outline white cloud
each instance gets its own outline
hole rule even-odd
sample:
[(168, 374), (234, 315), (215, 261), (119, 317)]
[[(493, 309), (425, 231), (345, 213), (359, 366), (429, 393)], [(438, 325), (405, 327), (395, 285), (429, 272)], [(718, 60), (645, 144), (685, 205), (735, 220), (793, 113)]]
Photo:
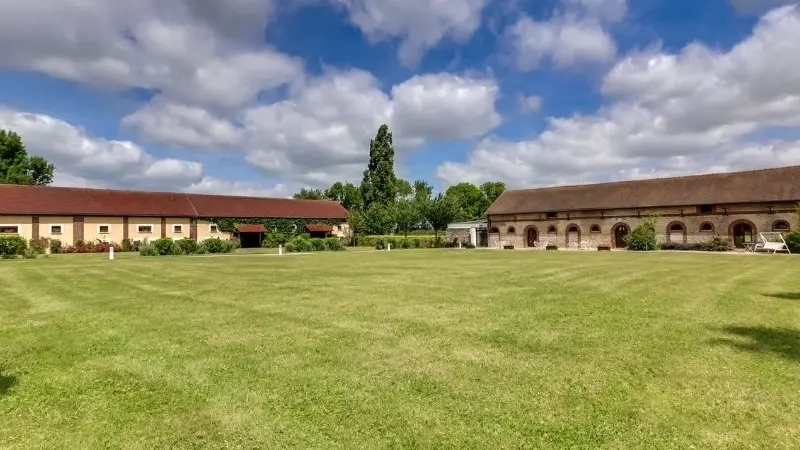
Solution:
[(528, 96), (521, 94), (517, 95), (517, 101), (521, 112), (526, 114), (531, 113), (539, 112), (541, 110), (543, 103), (542, 97), (536, 95), (532, 95)]
[(558, 67), (565, 68), (590, 63), (600, 63), (612, 60), (616, 54), (616, 47), (612, 38), (603, 28), (599, 21), (587, 19), (579, 20), (568, 18), (555, 18), (542, 22), (535, 21), (527, 17), (523, 17), (512, 26), (508, 32), (516, 64), (520, 70), (529, 71), (536, 70), (547, 57)]
[(488, 4), (488, 0), (439, 0), (431, 2), (426, 0), (327, 0), (333, 3), (343, 6), (347, 11), (351, 22), (356, 26), (373, 42), (391, 38), (398, 38), (402, 40), (399, 51), (399, 58), (404, 64), (411, 65), (416, 64), (425, 51), (431, 48), (447, 37), (463, 42), (479, 28), (483, 9)]
[(54, 185), (61, 186), (117, 188), (131, 188), (147, 190), (165, 190), (250, 195), (270, 195), (287, 196), (287, 185), (264, 186), (257, 183), (229, 181), (205, 175), (202, 164), (194, 161), (155, 157), (133, 143), (92, 137), (84, 130), (61, 120), (45, 115), (28, 113), (0, 108), (0, 128), (13, 130), (22, 135), (29, 154), (43, 157), (56, 165)]
[(15, 67), (40, 71), (52, 76), (112, 88), (140, 87), (157, 90), (167, 97), (183, 102), (219, 108), (231, 108), (251, 101), (259, 92), (287, 83), (302, 75), (302, 62), (263, 45), (262, 33), (273, 3), (269, 0), (236, 0), (234, 5), (242, 9), (231, 10), (228, 4), (223, 8), (209, 0), (194, 1), (180, 0), (165, 3), (154, 0), (143, 0), (135, 2), (111, 2), (100, 0), (84, 0), (78, 3), (55, 0), (41, 0), (34, 2), (11, 2), (0, 16), (0, 66)]
[(544, 61), (548, 60), (561, 69), (589, 64), (605, 63), (613, 60), (616, 55), (616, 44), (606, 29), (606, 25), (622, 20), (627, 12), (627, 0), (562, 0), (564, 10), (556, 12), (549, 20), (537, 21), (522, 15), (506, 32), (506, 39), (509, 43), (516, 66), (523, 71), (532, 71), (538, 68)]
[(730, 0), (736, 10), (742, 13), (759, 13), (777, 6), (784, 5), (795, 4), (798, 0)]
[(800, 76), (796, 69), (800, 62), (797, 44), (800, 40), (800, 7), (784, 7), (767, 13), (749, 37), (724, 54), (693, 43), (678, 54), (651, 51), (629, 55), (610, 70), (603, 83), (603, 91), (611, 103), (593, 114), (549, 119), (549, 126), (536, 139), (520, 142), (487, 139), (477, 146), (465, 163), (446, 162), (437, 169), (438, 176), (448, 182), (502, 179), (515, 186), (572, 183), (623, 178), (645, 174), (670, 174), (800, 163), (796, 142), (749, 143), (748, 136), (771, 127), (800, 127)]
[(495, 80), (467, 78), (443, 73), (439, 74), (416, 76), (392, 88), (393, 106), (393, 124), (397, 134), (410, 138), (451, 140), (456, 139), (466, 139), (486, 134), (500, 124), (501, 118), (494, 108), (500, 90)]
[(388, 123), (395, 134), (396, 151), (402, 153), (426, 140), (464, 139), (483, 135), (499, 124), (500, 118), (494, 107), (498, 89), (494, 80), (469, 78), (446, 74), (435, 74), (415, 77), (393, 88), (391, 97), (380, 89), (376, 79), (369, 73), (354, 70), (345, 72), (331, 71), (318, 79), (311, 79), (295, 86), (287, 100), (246, 110), (243, 121), (247, 139), (244, 146), (249, 161), (270, 176), (293, 179), (299, 182), (318, 186), (328, 184), (335, 180), (359, 180), (368, 158), (369, 142), (381, 124)]
[(242, 139), (242, 131), (229, 121), (214, 115), (203, 108), (170, 103), (162, 99), (157, 99), (150, 102), (143, 108), (123, 118), (121, 125), (140, 130), (141, 137), (149, 141), (163, 143), (172, 146), (217, 150), (221, 147), (226, 148), (234, 147), (240, 144)]

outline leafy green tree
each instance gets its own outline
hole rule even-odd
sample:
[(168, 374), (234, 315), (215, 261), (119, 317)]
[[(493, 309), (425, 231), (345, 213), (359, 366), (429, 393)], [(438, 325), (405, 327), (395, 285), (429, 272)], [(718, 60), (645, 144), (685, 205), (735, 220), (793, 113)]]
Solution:
[(30, 158), (21, 138), (17, 133), (0, 129), (0, 183), (7, 184), (37, 185), (42, 186), (52, 183), (54, 175), (54, 165), (48, 162), (44, 158), (36, 156)]
[(396, 224), (398, 233), (402, 232), (404, 236), (407, 236), (408, 232), (418, 225), (422, 218), (419, 203), (413, 200), (407, 199), (400, 199), (393, 209), (393, 217)]
[(502, 182), (486, 182), (481, 185), (480, 189), (484, 194), (490, 204), (494, 202), (506, 189), (506, 185)]
[(358, 210), (351, 210), (348, 215), (347, 223), (349, 227), (352, 234), (352, 245), (355, 246), (357, 245), (360, 234), (364, 233), (365, 229), (365, 215), (362, 211)]
[(440, 193), (437, 197), (425, 203), (424, 212), (424, 218), (434, 230), (435, 240), (438, 244), (438, 232), (446, 229), (447, 225), (455, 220), (458, 216), (460, 206), (454, 197), (445, 195)]
[(632, 232), (626, 236), (627, 249), (633, 251), (649, 251), (656, 250), (658, 246), (655, 229), (658, 220), (658, 216), (653, 215), (646, 218), (644, 222), (635, 228), (634, 228)]
[(431, 200), (432, 195), (433, 191), (433, 187), (427, 182), (423, 180), (418, 180), (414, 182), (414, 200), (418, 202), (423, 203)]
[(362, 201), (360, 190), (356, 186), (351, 183), (336, 182), (328, 189), (324, 193), (324, 197), (329, 200), (337, 201), (345, 208), (350, 211), (361, 209)]
[(414, 191), (412, 185), (406, 180), (397, 177), (396, 182), (396, 192), (398, 199), (406, 199), (412, 196)]
[(302, 188), (299, 192), (294, 194), (293, 198), (297, 199), (320, 200), (324, 199), (324, 193), (319, 189)]
[(382, 235), (390, 233), (394, 227), (393, 207), (384, 205), (379, 203), (373, 203), (367, 209), (364, 214), (364, 230), (367, 234)]
[(459, 207), (459, 211), (457, 220), (467, 220), (478, 219), (483, 217), (490, 203), (482, 190), (470, 183), (459, 183), (448, 188), (445, 196), (452, 197)]
[(389, 206), (395, 201), (397, 188), (394, 170), (394, 153), (392, 135), (386, 124), (380, 126), (376, 136), (370, 143), (370, 156), (367, 168), (364, 172), (360, 188), (365, 210), (369, 210), (370, 206), (374, 203), (384, 206)]

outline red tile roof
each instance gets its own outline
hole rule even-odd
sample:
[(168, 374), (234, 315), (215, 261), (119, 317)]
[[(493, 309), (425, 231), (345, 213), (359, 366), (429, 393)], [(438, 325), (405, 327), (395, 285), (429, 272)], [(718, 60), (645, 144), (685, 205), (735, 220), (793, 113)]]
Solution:
[(310, 232), (332, 232), (333, 230), (333, 226), (326, 224), (307, 224), (306, 226), (306, 230)]
[(800, 165), (781, 168), (654, 179), (595, 184), (506, 191), (488, 208), (487, 215), (611, 209), (687, 206), (709, 204), (723, 204), (800, 201)]
[(267, 229), (261, 224), (241, 224), (236, 226), (236, 231), (241, 232), (267, 232)]
[(348, 211), (337, 202), (272, 198), (154, 192), (111, 190), (78, 188), (7, 185), (0, 184), (0, 215), (77, 215), (100, 216), (161, 216), (184, 217), (298, 218), (313, 219), (346, 219)]

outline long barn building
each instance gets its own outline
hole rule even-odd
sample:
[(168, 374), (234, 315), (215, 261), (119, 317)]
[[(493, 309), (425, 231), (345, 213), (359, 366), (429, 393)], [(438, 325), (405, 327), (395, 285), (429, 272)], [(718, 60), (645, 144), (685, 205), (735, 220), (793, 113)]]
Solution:
[(780, 168), (666, 178), (506, 191), (487, 210), (489, 246), (512, 245), (516, 248), (538, 247), (548, 244), (560, 247), (573, 247), (584, 241), (590, 245), (624, 249), (626, 245), (625, 237), (651, 214), (659, 217), (656, 229), (658, 240), (662, 242), (691, 243), (709, 240), (715, 236), (727, 237), (739, 248), (757, 239), (760, 232), (788, 232), (798, 226), (798, 203), (800, 199), (800, 165)]
[[(121, 243), (124, 239), (137, 240), (152, 240), (164, 237), (177, 239), (188, 238), (200, 241), (207, 238), (217, 237), (227, 239), (237, 235), (252, 246), (259, 246), (261, 236), (267, 231), (264, 226), (245, 223), (258, 218), (283, 219), (304, 219), (308, 233), (344, 236), (347, 232), (345, 221), (348, 213), (338, 202), (271, 198), (177, 193), (11, 185), (0, 185), (0, 235), (17, 234), (29, 240), (41, 237), (59, 239), (64, 244), (95, 241)], [(241, 218), (243, 223), (234, 230), (222, 230), (218, 225), (205, 218)]]

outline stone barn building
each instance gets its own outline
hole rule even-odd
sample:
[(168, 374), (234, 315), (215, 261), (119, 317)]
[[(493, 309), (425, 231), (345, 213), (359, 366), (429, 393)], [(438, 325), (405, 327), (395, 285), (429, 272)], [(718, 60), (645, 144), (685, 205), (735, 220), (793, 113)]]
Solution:
[(708, 240), (716, 236), (727, 237), (739, 248), (757, 239), (760, 232), (771, 231), (787, 232), (799, 225), (797, 208), (800, 201), (800, 165), (771, 169), (654, 179), (506, 191), (488, 209), (489, 246), (512, 245), (516, 248), (528, 248), (550, 244), (560, 248), (577, 246), (582, 242), (592, 246), (626, 247), (625, 237), (651, 214), (659, 215), (656, 231), (659, 242), (695, 243)]

